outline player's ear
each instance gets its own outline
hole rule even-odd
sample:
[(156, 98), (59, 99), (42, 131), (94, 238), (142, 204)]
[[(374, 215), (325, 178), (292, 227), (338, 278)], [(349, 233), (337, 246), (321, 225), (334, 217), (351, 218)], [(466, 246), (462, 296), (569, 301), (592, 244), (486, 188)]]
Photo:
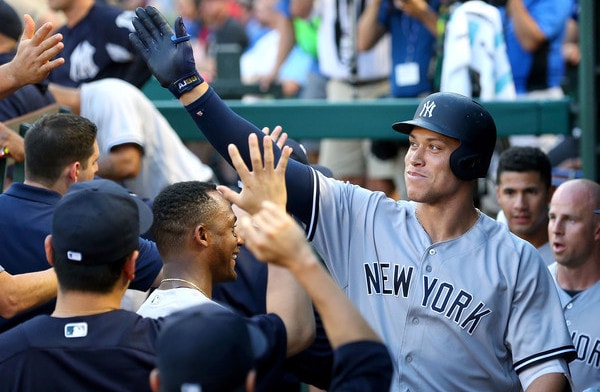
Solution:
[(194, 240), (198, 243), (202, 245), (204, 247), (208, 247), (208, 244), (210, 233), (207, 227), (203, 224), (198, 224), (194, 229)]
[(149, 379), (150, 387), (153, 392), (158, 392), (160, 387), (160, 383), (159, 370), (155, 368), (150, 372), (149, 377)]
[(47, 235), (44, 241), (44, 248), (45, 250), (46, 258), (50, 266), (54, 266), (53, 254), (52, 249), (52, 235), (50, 234), (48, 235)]

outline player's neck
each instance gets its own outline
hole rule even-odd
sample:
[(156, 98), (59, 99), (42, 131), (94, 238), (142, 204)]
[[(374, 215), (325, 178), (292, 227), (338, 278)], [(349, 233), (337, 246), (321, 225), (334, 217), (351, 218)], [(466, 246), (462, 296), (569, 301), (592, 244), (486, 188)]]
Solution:
[(415, 214), (417, 219), (430, 238), (433, 243), (451, 240), (456, 238), (467, 232), (477, 221), (480, 215), (480, 211), (473, 207), (468, 209), (454, 208), (450, 206), (434, 206), (418, 203), (415, 210)]
[(64, 13), (67, 20), (66, 25), (71, 28), (80, 22), (89, 12), (94, 5), (95, 0), (84, 0), (80, 1), (74, 2), (73, 6), (63, 10)]
[(70, 291), (67, 293), (58, 292), (56, 307), (51, 316), (60, 318), (69, 317), (90, 315), (103, 313), (119, 309), (121, 305), (122, 294), (115, 292), (104, 294), (76, 291)]
[(196, 260), (187, 259), (179, 262), (172, 260), (164, 261), (163, 274), (163, 281), (159, 288), (164, 289), (179, 287), (185, 287), (197, 289), (203, 293), (209, 298), (211, 298), (212, 288), (212, 276), (210, 272), (207, 268), (203, 268), (206, 263)]
[(589, 257), (585, 263), (581, 264), (574, 268), (572, 268), (559, 264), (557, 266), (557, 280), (561, 288), (565, 290), (575, 290), (579, 291), (584, 290), (592, 286), (597, 282), (600, 281), (600, 266), (598, 262), (600, 255), (598, 253), (593, 257)]
[(534, 247), (539, 248), (549, 242), (548, 232), (546, 228), (547, 224), (545, 226), (536, 232), (529, 234), (525, 234), (517, 235), (522, 239), (527, 241), (533, 245)]

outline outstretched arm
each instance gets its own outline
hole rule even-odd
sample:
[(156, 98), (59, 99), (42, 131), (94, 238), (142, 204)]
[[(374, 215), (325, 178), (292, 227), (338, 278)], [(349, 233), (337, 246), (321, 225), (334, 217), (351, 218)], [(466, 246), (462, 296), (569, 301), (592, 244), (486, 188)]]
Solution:
[[(175, 32), (171, 28), (166, 20), (154, 7), (136, 8), (136, 18), (132, 21), (136, 32), (130, 35), (131, 42), (148, 64), (149, 67), (162, 86), (167, 88), (185, 105), (186, 109), (198, 127), (213, 146), (229, 163), (228, 145), (232, 144), (238, 147), (241, 156), (247, 166), (252, 167), (247, 143), (249, 134), (256, 134), (260, 146), (265, 135), (257, 127), (233, 112), (197, 73), (192, 50), (186, 30), (180, 16), (175, 22)], [(313, 210), (316, 181), (316, 175), (311, 168), (295, 161), (291, 161), (286, 172), (287, 188), (289, 197), (288, 208), (299, 219), (308, 224), (310, 222)], [(279, 160), (282, 151), (277, 147), (273, 147), (274, 162)]]
[(245, 240), (245, 244), (260, 260), (288, 268), (308, 293), (321, 317), (330, 342), (334, 349), (344, 344), (357, 341), (380, 341), (379, 337), (371, 328), (359, 312), (332, 279), (314, 253), (305, 238), (303, 232), (291, 216), (272, 202), (264, 201), (260, 211), (251, 217), (243, 217), (239, 223), (239, 229)]
[[(285, 208), (287, 194), (285, 190), (285, 173), (292, 150), (289, 146), (284, 147), (281, 158), (275, 168), (273, 160), (273, 142), (267, 137), (263, 142), (264, 155), (260, 151), (256, 135), (250, 135), (248, 142), (252, 163), (252, 171), (247, 167), (240, 157), (237, 147), (230, 145), (231, 159), (244, 185), (240, 195), (222, 186), (219, 190), (232, 202), (244, 209), (243, 203), (253, 199), (252, 208), (259, 207), (253, 211), (245, 210), (252, 215), (241, 216), (239, 224), (239, 228), (246, 245), (258, 259), (288, 269), (306, 290), (323, 319), (324, 326), (333, 348), (349, 342), (363, 340), (379, 341), (378, 337), (326, 271), (306, 240), (303, 232), (294, 219), (286, 213)], [(262, 201), (257, 197), (251, 196), (255, 189), (263, 190), (266, 194)]]
[(46, 23), (39, 28), (37, 32), (35, 30), (35, 23), (30, 15), (25, 15), (24, 19), (25, 23), (24, 31), (17, 49), (16, 55), (10, 62), (0, 66), (0, 99), (4, 98), (23, 86), (40, 82), (46, 78), (51, 71), (64, 63), (64, 58), (51, 59), (57, 55), (64, 47), (61, 34), (56, 34), (48, 36), (53, 28), (52, 23)]
[[(261, 199), (269, 200), (279, 209), (285, 212), (287, 197), (285, 185), (285, 173), (291, 152), (291, 147), (283, 147), (281, 158), (276, 164), (274, 163), (273, 148), (274, 142), (268, 137), (263, 139), (264, 155), (259, 149), (256, 134), (251, 134), (249, 138), (251, 149), (252, 170), (248, 169), (243, 162), (236, 147), (230, 144), (230, 151), (231, 157), (243, 184), (242, 190), (239, 194), (222, 185), (217, 189), (230, 201), (247, 212), (259, 212)], [(314, 315), (311, 302), (304, 290), (288, 270), (275, 265), (269, 265), (266, 299), (267, 312), (277, 314), (281, 319), (286, 327), (287, 339), (287, 355), (290, 356), (298, 353), (310, 345), (314, 339), (316, 333)], [(240, 219), (249, 215), (244, 214)]]
[(19, 313), (45, 303), (55, 297), (57, 293), (58, 282), (53, 267), (42, 271), (13, 275), (0, 269), (0, 316), (7, 318), (13, 317)]

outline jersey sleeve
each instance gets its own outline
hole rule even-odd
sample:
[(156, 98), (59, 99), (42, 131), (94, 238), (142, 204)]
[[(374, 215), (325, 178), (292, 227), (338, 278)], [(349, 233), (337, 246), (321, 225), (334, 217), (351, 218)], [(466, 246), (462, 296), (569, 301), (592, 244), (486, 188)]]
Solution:
[(130, 288), (135, 290), (146, 291), (152, 287), (152, 284), (156, 279), (162, 268), (163, 264), (155, 243), (142, 238), (139, 238), (139, 255), (136, 264), (135, 279), (130, 283)]
[[(251, 165), (248, 144), (248, 136), (252, 133), (257, 133), (259, 140), (259, 146), (263, 146), (261, 140), (266, 136), (256, 126), (238, 115), (225, 104), (213, 89), (209, 88), (208, 92), (200, 98), (186, 107), (186, 109), (199, 129), (211, 144), (227, 162), (232, 164), (226, 147), (231, 143), (237, 146), (243, 159), (250, 168)], [(308, 166), (290, 159), (286, 172), (286, 182), (288, 197), (288, 211), (307, 226), (307, 231), (316, 224), (316, 214), (318, 195), (318, 184), (316, 172)], [(281, 150), (277, 147), (273, 147), (276, 163), (281, 155)], [(285, 124), (281, 124), (283, 127), (285, 132)]]
[[(507, 337), (507, 345), (512, 348), (514, 367), (517, 373), (530, 366), (542, 363), (550, 359), (563, 358), (568, 362), (574, 358), (576, 353), (565, 322), (557, 291), (549, 271), (533, 246), (525, 244), (521, 261), (512, 304), (512, 311), (508, 322)], [(547, 327), (540, 329), (540, 324)]]

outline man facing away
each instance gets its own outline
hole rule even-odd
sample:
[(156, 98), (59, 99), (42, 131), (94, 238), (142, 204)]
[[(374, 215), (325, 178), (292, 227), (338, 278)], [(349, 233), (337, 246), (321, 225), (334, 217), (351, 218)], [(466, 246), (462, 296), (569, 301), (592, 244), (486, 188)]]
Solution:
[(48, 261), (55, 269), (59, 284), (56, 307), (51, 315), (40, 315), (0, 335), (0, 377), (6, 390), (23, 391), (56, 390), (86, 390), (93, 386), (99, 390), (149, 390), (147, 378), (154, 364), (154, 347), (159, 325), (155, 320), (145, 319), (134, 313), (120, 308), (121, 300), (135, 275), (140, 235), (148, 230), (152, 222), (152, 213), (145, 203), (108, 179), (75, 183), (57, 204), (53, 215), (51, 233), (43, 243)]
[[(59, 113), (46, 116), (35, 122), (25, 137), (25, 183), (13, 183), (6, 192), (0, 195), (0, 229), (4, 233), (0, 238), (0, 259), (4, 268), (12, 274), (18, 274), (45, 270), (50, 267), (45, 258), (44, 239), (51, 231), (53, 214), (56, 205), (73, 184), (91, 180), (97, 170), (97, 162), (99, 154), (96, 139), (96, 125), (84, 118), (73, 114)], [(139, 243), (140, 258), (136, 264), (136, 273), (130, 288), (145, 291), (159, 283), (161, 274), (162, 261), (154, 243), (140, 238)], [(38, 314), (50, 314), (54, 308), (54, 302), (50, 301), (44, 305), (10, 319), (0, 319), (0, 330), (5, 330)]]

